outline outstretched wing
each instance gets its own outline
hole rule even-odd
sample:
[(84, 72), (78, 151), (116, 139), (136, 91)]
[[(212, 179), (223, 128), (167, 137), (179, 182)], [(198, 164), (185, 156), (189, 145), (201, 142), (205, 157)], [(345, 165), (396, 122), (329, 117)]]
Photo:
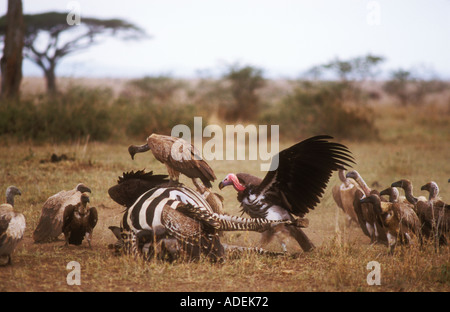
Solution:
[(343, 169), (347, 166), (351, 167), (350, 163), (354, 163), (351, 153), (347, 147), (339, 143), (329, 142), (332, 137), (323, 135), (313, 137), (298, 143), (287, 149), (280, 152), (272, 162), (272, 168), (278, 164), (278, 166), (275, 170), (269, 171), (257, 189), (255, 193), (264, 195), (266, 199), (271, 198), (276, 199), (282, 207), (284, 207), (295, 215), (302, 216), (315, 207), (319, 202), (333, 171)]

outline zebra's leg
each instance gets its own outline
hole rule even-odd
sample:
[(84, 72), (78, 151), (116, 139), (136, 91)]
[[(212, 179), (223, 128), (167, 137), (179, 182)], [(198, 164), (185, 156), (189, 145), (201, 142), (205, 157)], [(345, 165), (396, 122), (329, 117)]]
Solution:
[(306, 222), (299, 222), (298, 219), (288, 220), (271, 220), (263, 218), (245, 218), (234, 216), (224, 215), (220, 215), (215, 213), (211, 215), (214, 220), (220, 224), (219, 230), (226, 231), (253, 231), (264, 232), (270, 229), (271, 227), (279, 225), (288, 225), (296, 227), (305, 227)]

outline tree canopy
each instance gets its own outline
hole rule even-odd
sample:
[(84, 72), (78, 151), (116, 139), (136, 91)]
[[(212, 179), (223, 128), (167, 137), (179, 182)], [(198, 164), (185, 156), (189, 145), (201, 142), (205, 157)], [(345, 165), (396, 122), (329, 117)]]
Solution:
[[(108, 37), (114, 37), (122, 40), (141, 39), (147, 36), (144, 30), (133, 24), (121, 19), (100, 19), (88, 17), (82, 17), (80, 25), (70, 25), (68, 22), (68, 14), (64, 12), (48, 12), (40, 14), (24, 15), (25, 30), (24, 43), (24, 57), (30, 60), (41, 68), (44, 72), (47, 83), (48, 92), (56, 92), (55, 69), (58, 61), (66, 55), (88, 48), (97, 43), (99, 43), (101, 38)], [(3, 41), (6, 31), (6, 15), (0, 18), (0, 40)]]

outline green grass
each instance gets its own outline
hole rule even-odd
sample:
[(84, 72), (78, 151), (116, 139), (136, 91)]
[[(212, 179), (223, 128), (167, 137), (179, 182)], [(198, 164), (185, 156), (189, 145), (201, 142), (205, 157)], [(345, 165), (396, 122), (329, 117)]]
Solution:
[[(128, 144), (89, 142), (82, 141), (72, 144), (60, 144), (6, 143), (0, 146), (0, 187), (3, 193), (8, 185), (17, 185), (23, 192), (16, 200), (16, 210), (24, 214), (28, 223), (24, 239), (13, 255), (13, 266), (0, 267), (0, 291), (161, 291), (165, 292), (188, 291), (429, 291), (450, 291), (449, 247), (444, 247), (437, 254), (430, 245), (421, 249), (415, 246), (398, 248), (392, 257), (385, 246), (371, 245), (360, 229), (354, 225), (347, 227), (345, 216), (337, 210), (331, 195), (331, 187), (337, 183), (337, 175), (333, 176), (320, 204), (308, 216), (311, 225), (305, 231), (318, 248), (312, 252), (304, 254), (293, 240), (289, 240), (288, 249), (291, 253), (298, 253), (298, 257), (271, 258), (263, 256), (249, 255), (220, 264), (212, 264), (205, 260), (194, 263), (178, 263), (146, 262), (126, 256), (114, 256), (107, 246), (116, 240), (107, 226), (118, 225), (123, 209), (109, 198), (107, 191), (124, 171), (145, 169), (164, 174), (167, 170), (148, 153), (139, 155), (132, 162), (127, 151)], [(378, 110), (375, 121), (380, 131), (381, 140), (363, 143), (344, 141), (353, 153), (357, 162), (355, 166), (370, 186), (376, 182), (380, 190), (401, 178), (408, 178), (414, 183), (416, 195), (427, 195), (419, 187), (432, 179), (440, 185), (440, 195), (445, 200), (450, 200), (450, 185), (446, 182), (450, 177), (450, 127), (448, 111), (437, 110), (426, 119), (424, 113), (417, 108), (409, 112), (390, 107)], [(71, 189), (81, 181), (92, 189), (91, 204), (99, 209), (99, 222), (94, 231), (93, 248), (89, 250), (88, 245), (63, 247), (63, 241), (46, 244), (33, 244), (32, 233), (37, 224), (42, 205), (49, 196), (63, 189)], [(228, 172), (249, 172), (260, 176), (264, 175), (255, 161), (210, 161), (211, 165), (220, 181)], [(222, 237), (223, 242), (248, 246), (257, 245), (259, 233), (231, 232)], [(81, 264), (81, 286), (70, 286), (66, 284), (67, 263), (74, 260)], [(240, 214), (235, 191), (229, 187), (219, 192), (216, 182), (214, 189), (225, 197), (226, 211), (231, 214)], [(365, 280), (369, 272), (366, 268), (367, 263), (374, 260), (381, 264), (381, 286), (369, 286)], [(46, 162), (52, 153), (68, 155), (72, 160), (55, 163)], [(266, 249), (277, 251), (282, 250), (275, 239)], [(286, 147), (295, 142), (283, 142), (282, 146)], [(191, 185), (190, 181), (183, 177), (182, 182)]]

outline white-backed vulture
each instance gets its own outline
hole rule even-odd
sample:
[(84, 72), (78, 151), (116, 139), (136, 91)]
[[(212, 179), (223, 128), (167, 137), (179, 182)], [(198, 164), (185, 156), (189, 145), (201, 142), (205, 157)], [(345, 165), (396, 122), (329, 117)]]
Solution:
[[(354, 162), (350, 152), (346, 146), (327, 141), (333, 137), (324, 135), (309, 138), (294, 145), (282, 151), (273, 158), (271, 166), (276, 170), (269, 171), (263, 179), (245, 173), (229, 174), (219, 183), (220, 189), (231, 184), (237, 192), (237, 198), (241, 205), (242, 211), (248, 214), (253, 218), (265, 218), (271, 220), (294, 219), (294, 215), (302, 218), (319, 203), (322, 195), (333, 172), (343, 168)], [(300, 228), (289, 226), (285, 226), (291, 236), (294, 237), (304, 251), (314, 250), (314, 245)], [(265, 236), (273, 237), (273, 233), (263, 234), (263, 246), (268, 240)]]
[(133, 160), (135, 154), (144, 152), (151, 150), (155, 158), (166, 166), (171, 181), (177, 184), (181, 173), (192, 179), (195, 185), (203, 195), (204, 191), (195, 180), (195, 179), (199, 178), (205, 187), (210, 188), (212, 187), (211, 182), (213, 182), (216, 178), (215, 174), (206, 161), (202, 159), (198, 150), (191, 144), (180, 138), (156, 134), (152, 134), (147, 139), (145, 144), (139, 146), (135, 145), (130, 145), (128, 150)]
[(358, 222), (364, 234), (370, 238), (372, 243), (377, 243), (388, 244), (388, 239), (385, 230), (380, 220), (374, 210), (372, 203), (368, 202), (361, 203), (360, 200), (361, 199), (371, 195), (378, 195), (379, 197), (379, 192), (375, 190), (371, 190), (361, 176), (356, 170), (352, 170), (346, 174), (346, 178), (351, 178), (356, 181), (360, 188), (355, 193), (354, 202), (353, 204), (355, 212), (358, 218)]
[(391, 254), (393, 253), (398, 240), (403, 244), (410, 244), (415, 237), (420, 235), (420, 221), (413, 209), (409, 205), (400, 203), (382, 202), (379, 196), (374, 194), (361, 199), (361, 203), (369, 203), (373, 205), (374, 211), (379, 219), (380, 219), (386, 231)]
[(21, 195), (20, 190), (14, 186), (9, 186), (6, 191), (6, 203), (0, 205), (0, 265), (7, 265), (12, 263), (11, 256), (17, 245), (22, 239), (26, 226), (25, 217), (20, 213), (14, 212), (14, 195)]
[(414, 205), (416, 205), (418, 201), (423, 201), (424, 203), (427, 199), (423, 196), (415, 197), (413, 194), (413, 186), (410, 180), (406, 179), (402, 179), (391, 184), (391, 187), (396, 187), (401, 188), (404, 190), (405, 196), (407, 201)]
[(339, 169), (338, 174), (339, 178), (342, 183), (339, 185), (335, 185), (332, 189), (332, 194), (335, 201), (339, 208), (341, 208), (347, 216), (349, 226), (352, 221), (358, 224), (358, 218), (355, 212), (354, 207), (354, 200), (356, 191), (358, 187), (357, 187), (355, 183), (345, 176), (345, 170)]
[(85, 192), (92, 192), (87, 186), (80, 182), (74, 189), (67, 191), (61, 191), (47, 199), (42, 208), (41, 215), (37, 226), (33, 234), (34, 243), (42, 243), (56, 240), (62, 231), (64, 211), (67, 206), (72, 205), (76, 205), (80, 200), (80, 195)]
[(389, 202), (394, 203), (399, 201), (399, 197), (400, 197), (398, 189), (394, 187), (388, 187), (380, 192), (380, 196), (384, 196), (385, 195), (389, 197)]
[(79, 202), (74, 205), (68, 205), (64, 211), (63, 224), (62, 228), (65, 238), (65, 245), (72, 244), (77, 245), (81, 245), (82, 241), (86, 237), (89, 247), (91, 247), (92, 232), (98, 220), (98, 214), (95, 207), (88, 207), (87, 204), (90, 200), (88, 195), (84, 193), (80, 195)]
[[(410, 203), (414, 206), (413, 210), (414, 209), (421, 223), (421, 230), (422, 238), (435, 239), (435, 227), (433, 215), (434, 213), (432, 207), (429, 203), (425, 196), (414, 197), (413, 192), (413, 186), (410, 180), (406, 179), (402, 179), (391, 184), (392, 187), (398, 187), (403, 189), (407, 200)], [(441, 237), (441, 244), (445, 244), (445, 237)]]
[(439, 188), (436, 182), (432, 181), (421, 187), (421, 190), (425, 190), (429, 192), (429, 197), (427, 202), (421, 202), (417, 207), (420, 212), (421, 221), (423, 219), (425, 224), (429, 226), (431, 225), (430, 234), (435, 236), (437, 242), (438, 240), (440, 245), (447, 245), (447, 240), (450, 233), (450, 205), (445, 203), (442, 199), (439, 198)]

